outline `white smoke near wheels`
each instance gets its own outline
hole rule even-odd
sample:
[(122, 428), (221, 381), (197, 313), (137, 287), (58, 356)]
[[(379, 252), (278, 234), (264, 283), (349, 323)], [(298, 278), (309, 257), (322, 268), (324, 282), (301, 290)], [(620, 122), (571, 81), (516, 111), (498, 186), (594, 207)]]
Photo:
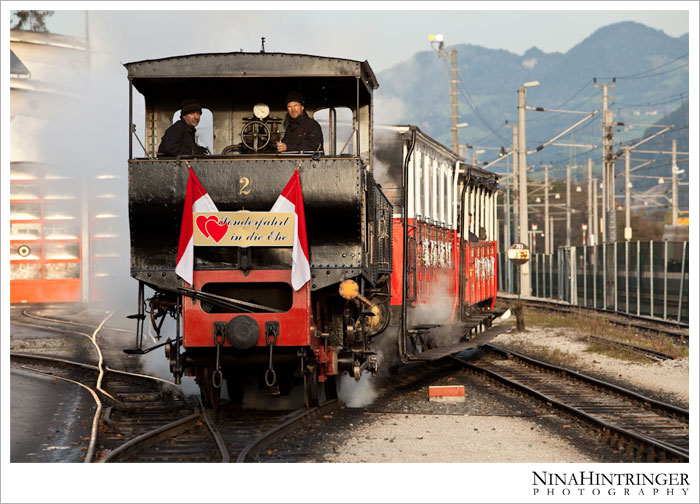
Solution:
[(339, 396), (346, 406), (352, 408), (359, 408), (367, 406), (374, 402), (378, 395), (374, 385), (372, 375), (368, 373), (363, 373), (359, 381), (348, 375), (341, 376), (341, 383), (339, 392)]

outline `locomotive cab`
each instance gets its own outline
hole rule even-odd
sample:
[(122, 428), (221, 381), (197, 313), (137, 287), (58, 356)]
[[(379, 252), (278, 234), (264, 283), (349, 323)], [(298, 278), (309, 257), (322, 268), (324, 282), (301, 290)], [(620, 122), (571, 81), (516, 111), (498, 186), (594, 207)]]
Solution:
[(194, 98), (200, 102), (204, 111), (203, 123), (198, 128), (198, 135), (209, 151), (208, 157), (224, 157), (239, 155), (277, 155), (276, 142), (284, 135), (286, 110), (285, 96), (290, 90), (303, 94), (305, 112), (316, 119), (323, 128), (324, 144), (321, 152), (311, 151), (326, 157), (358, 157), (371, 165), (372, 110), (372, 90), (378, 86), (368, 63), (311, 56), (275, 53), (229, 53), (196, 55), (128, 63), (130, 86), (130, 123), (134, 117), (134, 90), (142, 95), (145, 107), (145, 140), (137, 146), (132, 135), (130, 143), (130, 157), (147, 158), (156, 158), (158, 146), (166, 129), (179, 118), (179, 106), (185, 98)]

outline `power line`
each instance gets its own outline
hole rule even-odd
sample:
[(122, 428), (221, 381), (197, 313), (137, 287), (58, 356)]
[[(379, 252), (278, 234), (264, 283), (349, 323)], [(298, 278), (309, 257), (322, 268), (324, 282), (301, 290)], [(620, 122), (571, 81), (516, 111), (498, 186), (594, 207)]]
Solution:
[(466, 99), (468, 104), (473, 111), (477, 117), (486, 127), (492, 134), (499, 138), (502, 142), (507, 143), (505, 139), (499, 135), (497, 131), (493, 128), (481, 113), (478, 108), (474, 103), (458, 71), (458, 84), (460, 87), (460, 92), (465, 99)]
[(636, 77), (633, 79), (642, 79), (646, 78), (655, 77), (669, 73), (674, 72), (688, 66), (690, 64), (688, 63), (684, 63), (684, 64), (678, 67), (661, 72)]
[[(549, 114), (541, 118), (535, 119), (529, 119), (528, 124), (535, 122), (540, 122), (552, 120), (557, 118), (564, 113), (558, 112), (557, 113)], [(575, 105), (575, 107), (581, 107), (585, 103), (598, 96), (597, 92)], [(565, 104), (566, 102), (565, 102), (557, 108), (558, 108)]]
[[(476, 145), (479, 145), (484, 143), (488, 140), (495, 136), (493, 132), (489, 134), (474, 141), (472, 142)], [(497, 128), (496, 131), (498, 131), (504, 128), (506, 124), (503, 124)]]
[[(637, 78), (642, 75), (655, 71), (671, 64), (683, 58), (687, 57), (690, 53), (686, 53), (665, 63), (656, 67), (649, 69), (636, 73), (615, 78), (619, 79), (628, 79)], [(600, 77), (600, 79), (610, 79), (615, 77)]]
[(690, 93), (685, 92), (677, 93), (658, 98), (658, 101), (639, 104), (616, 104), (617, 108), (644, 107), (644, 106), (665, 104), (668, 103), (672, 103), (680, 99), (681, 103), (682, 102), (686, 101)]

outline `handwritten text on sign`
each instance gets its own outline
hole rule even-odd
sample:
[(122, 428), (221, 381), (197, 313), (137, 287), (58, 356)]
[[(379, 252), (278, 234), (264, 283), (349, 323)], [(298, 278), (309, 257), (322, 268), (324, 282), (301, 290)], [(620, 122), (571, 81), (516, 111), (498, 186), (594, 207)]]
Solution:
[(236, 246), (240, 247), (259, 246), (293, 246), (294, 221), (295, 217), (294, 213), (266, 212), (252, 212), (241, 211), (237, 212), (197, 212), (193, 213), (194, 223), (193, 229), (194, 246)]

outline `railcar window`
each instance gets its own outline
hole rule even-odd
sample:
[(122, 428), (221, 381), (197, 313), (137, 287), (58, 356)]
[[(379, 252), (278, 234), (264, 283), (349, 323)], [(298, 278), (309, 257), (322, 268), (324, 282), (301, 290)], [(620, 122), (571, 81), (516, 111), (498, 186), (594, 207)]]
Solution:
[(322, 129), (324, 141), (324, 152), (328, 155), (332, 156), (343, 155), (354, 155), (355, 149), (355, 137), (353, 125), (353, 113), (351, 109), (346, 107), (339, 107), (337, 108), (325, 108), (317, 110), (313, 113), (313, 118), (318, 122)]
[[(213, 115), (210, 109), (203, 108), (199, 124), (196, 128), (195, 140), (198, 145), (208, 148), (212, 154), (214, 150)], [(172, 123), (174, 123), (180, 120), (181, 114), (180, 110), (178, 110), (173, 114)]]

